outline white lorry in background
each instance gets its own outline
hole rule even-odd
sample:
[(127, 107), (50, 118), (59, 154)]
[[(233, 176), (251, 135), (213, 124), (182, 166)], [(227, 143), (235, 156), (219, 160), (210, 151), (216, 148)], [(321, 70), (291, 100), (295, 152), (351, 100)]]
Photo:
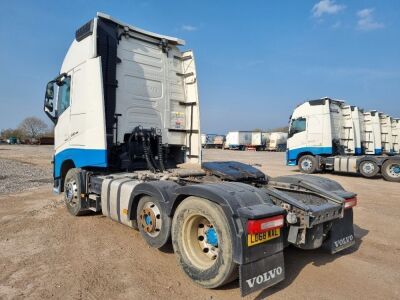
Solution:
[(201, 142), (202, 148), (211, 148), (222, 149), (225, 142), (225, 137), (224, 135), (212, 134), (201, 134)]
[(385, 180), (400, 182), (400, 158), (399, 154), (400, 120), (376, 111), (365, 111), (355, 106), (347, 105), (345, 102), (328, 98), (323, 98), (315, 100), (307, 101), (295, 108), (291, 117), (287, 147), (287, 164), (292, 166), (298, 165), (300, 170), (305, 173), (312, 173), (325, 170), (348, 173), (359, 173), (365, 177), (374, 177), (380, 172)]
[[(357, 202), (356, 194), (345, 190), (337, 183), (331, 180), (307, 175), (299, 175), (270, 178), (256, 168), (237, 162), (209, 162), (201, 164), (200, 114), (195, 63), (193, 52), (179, 50), (185, 42), (179, 39), (150, 32), (119, 21), (101, 13), (78, 29), (62, 65), (60, 73), (46, 85), (44, 111), (55, 124), (54, 185), (54, 192), (63, 193), (66, 209), (75, 216), (93, 212), (101, 213), (115, 221), (138, 230), (148, 245), (143, 251), (154, 251), (149, 247), (162, 248), (171, 241), (178, 264), (186, 275), (204, 288), (215, 288), (239, 278), (242, 295), (275, 285), (285, 278), (283, 249), (290, 244), (302, 249), (326, 248), (330, 253), (336, 253), (354, 245), (353, 208)], [(88, 264), (83, 252), (77, 259)], [(96, 255), (92, 250), (87, 252), (88, 256)], [(116, 270), (114, 276), (124, 276)], [(132, 270), (141, 273), (147, 270)]]
[(269, 143), (267, 143), (266, 151), (273, 151), (282, 152), (286, 150), (287, 144), (288, 133), (282, 132), (271, 132), (270, 135)]
[(247, 145), (251, 145), (252, 141), (252, 132), (250, 131), (231, 131), (226, 135), (226, 139), (224, 148), (227, 148), (231, 150), (245, 150), (246, 146)]
[(270, 138), (270, 133), (263, 132), (259, 131), (231, 131), (226, 135), (226, 139), (224, 149), (237, 150), (253, 150), (258, 151), (265, 150)]

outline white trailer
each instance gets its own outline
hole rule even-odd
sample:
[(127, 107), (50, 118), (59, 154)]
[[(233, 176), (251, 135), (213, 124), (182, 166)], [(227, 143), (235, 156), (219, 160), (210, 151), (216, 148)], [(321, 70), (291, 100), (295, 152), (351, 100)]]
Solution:
[(270, 151), (275, 151), (282, 152), (286, 150), (287, 141), (288, 133), (282, 132), (272, 132), (270, 135), (269, 143), (267, 145), (267, 150)]
[(252, 141), (252, 132), (250, 131), (230, 131), (226, 136), (225, 148), (227, 148), (233, 150), (245, 150), (247, 145), (251, 145)]
[(325, 98), (307, 101), (296, 108), (292, 114), (287, 145), (287, 165), (298, 165), (302, 172), (309, 173), (326, 170), (349, 173), (360, 173), (366, 177), (375, 177), (380, 171), (385, 180), (400, 182), (400, 158), (397, 140), (398, 134), (396, 130), (398, 123), (393, 121), (391, 117), (373, 110), (365, 112), (357, 107), (348, 105), (342, 101)]
[(202, 147), (205, 148), (218, 148), (222, 149), (225, 140), (225, 136), (224, 135), (210, 134), (202, 134), (201, 137), (202, 143)]
[(262, 136), (263, 142), (266, 144), (264, 145), (268, 145), (268, 144), (270, 140), (271, 133), (269, 132), (262, 132)]

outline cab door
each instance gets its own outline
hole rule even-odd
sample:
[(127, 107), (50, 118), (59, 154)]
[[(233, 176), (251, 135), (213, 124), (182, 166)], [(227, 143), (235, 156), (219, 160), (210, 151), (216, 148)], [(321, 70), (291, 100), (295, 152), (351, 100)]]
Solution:
[(70, 97), (71, 83), (71, 76), (67, 76), (60, 84), (58, 88), (57, 103), (57, 115), (58, 119), (54, 130), (55, 138), (55, 149), (56, 153), (60, 152), (68, 147), (69, 143), (70, 135), (70, 105), (71, 101)]

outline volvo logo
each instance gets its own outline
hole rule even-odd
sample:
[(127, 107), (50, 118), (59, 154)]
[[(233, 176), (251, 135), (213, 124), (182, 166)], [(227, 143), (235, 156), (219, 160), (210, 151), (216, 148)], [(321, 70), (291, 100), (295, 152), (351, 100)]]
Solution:
[(277, 276), (281, 275), (283, 271), (282, 267), (279, 266), (262, 274), (247, 280), (246, 281), (247, 285), (248, 283), (249, 288), (253, 288), (255, 284), (260, 285), (272, 279), (273, 279)]

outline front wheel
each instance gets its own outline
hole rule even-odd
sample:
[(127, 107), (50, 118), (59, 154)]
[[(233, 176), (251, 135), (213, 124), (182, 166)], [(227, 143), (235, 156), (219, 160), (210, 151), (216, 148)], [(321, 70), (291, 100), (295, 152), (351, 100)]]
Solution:
[(303, 155), (299, 160), (298, 165), (301, 172), (308, 174), (312, 174), (316, 172), (317, 168), (317, 160), (314, 156), (310, 155)]
[(82, 203), (82, 179), (80, 175), (80, 169), (75, 168), (71, 168), (67, 173), (65, 177), (64, 184), (64, 198), (68, 212), (74, 216), (78, 216), (86, 214), (87, 210), (83, 208)]
[(395, 182), (400, 182), (400, 161), (396, 160), (388, 159), (382, 166), (381, 173), (385, 180)]
[(369, 178), (375, 177), (379, 172), (379, 168), (376, 162), (367, 160), (369, 161), (364, 161), (360, 163), (359, 170), (362, 176)]
[(175, 213), (172, 224), (172, 241), (174, 250), (179, 264), (185, 273), (195, 282), (205, 288), (215, 288), (225, 284), (237, 278), (237, 266), (233, 260), (233, 243), (228, 221), (220, 206), (206, 199), (195, 197), (187, 197), (178, 207)]

